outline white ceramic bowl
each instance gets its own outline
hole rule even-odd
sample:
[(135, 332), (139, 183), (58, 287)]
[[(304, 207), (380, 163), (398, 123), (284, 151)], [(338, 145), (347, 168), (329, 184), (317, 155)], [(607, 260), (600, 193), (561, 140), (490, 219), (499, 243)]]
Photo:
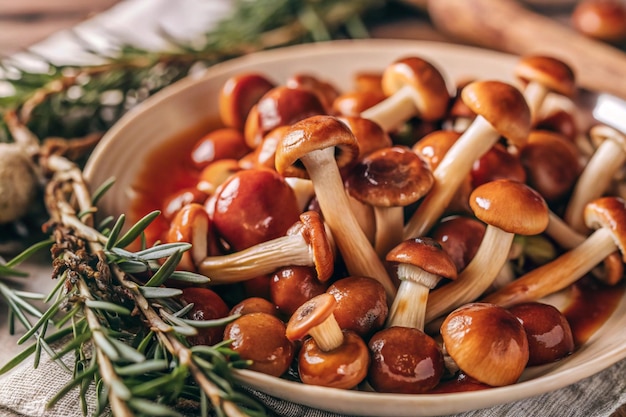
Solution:
[[(133, 195), (132, 184), (148, 152), (174, 137), (182, 131), (216, 117), (218, 113), (217, 95), (224, 81), (233, 74), (253, 70), (264, 74), (279, 83), (296, 72), (310, 72), (339, 86), (350, 86), (355, 72), (368, 70), (379, 71), (399, 57), (410, 55), (422, 56), (438, 66), (450, 82), (465, 77), (498, 79), (513, 82), (512, 73), (517, 58), (508, 55), (484, 50), (447, 44), (411, 41), (368, 40), (364, 41), (344, 41), (298, 46), (254, 54), (213, 66), (200, 77), (185, 79), (165, 89), (128, 114), (108, 132), (94, 152), (84, 172), (92, 185), (97, 186), (111, 176), (116, 176), (116, 185), (102, 200), (99, 207), (102, 215), (126, 213), (129, 207), (129, 198)], [(622, 299), (613, 315), (574, 355), (560, 362), (527, 370), (517, 384), (488, 390), (453, 394), (421, 395), (407, 395), (349, 391), (304, 385), (249, 371), (242, 371), (237, 374), (243, 383), (276, 397), (317, 408), (351, 415), (374, 416), (388, 415), (391, 406), (395, 416), (438, 415), (456, 413), (514, 401), (551, 391), (569, 385), (603, 370), (626, 356), (626, 300)]]

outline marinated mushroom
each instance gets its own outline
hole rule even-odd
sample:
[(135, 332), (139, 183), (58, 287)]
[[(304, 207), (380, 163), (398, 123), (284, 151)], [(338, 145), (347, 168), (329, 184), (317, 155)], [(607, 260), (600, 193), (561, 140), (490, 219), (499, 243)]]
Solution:
[(575, 75), (573, 70), (568, 64), (561, 60), (551, 56), (533, 55), (528, 55), (521, 58), (518, 62), (514, 72), (515, 74), (525, 85), (523, 92), (530, 110), (532, 124), (536, 122), (541, 114), (543, 104), (548, 94), (555, 93), (569, 98), (573, 97), (576, 91)]
[(165, 243), (184, 242), (192, 243), (191, 249), (183, 254), (178, 267), (188, 271), (197, 271), (197, 266), (209, 253), (208, 242), (211, 237), (209, 232), (210, 228), (210, 218), (202, 205), (196, 203), (192, 203), (185, 206), (179, 210), (171, 222), (165, 237)]
[[(347, 126), (336, 118), (331, 116), (313, 116), (292, 125), (290, 131), (280, 142), (276, 154), (276, 170), (284, 176), (308, 177), (312, 180), (316, 197), (325, 221), (329, 227), (347, 268), (351, 275), (370, 276), (380, 281), (390, 299), (394, 296), (396, 290), (383, 265), (352, 212), (343, 184), (339, 168), (353, 163), (358, 153), (358, 145), (356, 139)], [(298, 165), (303, 165), (305, 169)]]
[(334, 317), (333, 312), (336, 305), (335, 299), (332, 295), (324, 293), (313, 298), (301, 306), (292, 316), (287, 324), (286, 333), (288, 339), (294, 341), (303, 339), (308, 335), (312, 336), (304, 341), (299, 353), (298, 364), (299, 375), (303, 383), (343, 389), (349, 389), (355, 387), (366, 377), (370, 359), (366, 344), (356, 333), (349, 331), (342, 331)]
[(278, 316), (278, 309), (276, 305), (264, 298), (260, 297), (249, 297), (244, 299), (235, 305), (230, 309), (229, 315), (244, 315), (254, 313), (263, 313), (279, 317)]
[(484, 236), (486, 227), (484, 223), (473, 217), (463, 216), (450, 216), (441, 220), (435, 227), (431, 234), (432, 238), (439, 242), (443, 248), (449, 255), (455, 264), (458, 272), (462, 271), (474, 257)]
[(197, 141), (191, 151), (190, 156), (193, 166), (198, 169), (202, 169), (213, 162), (224, 159), (240, 159), (250, 151), (245, 142), (244, 137), (242, 132), (234, 128), (221, 128), (213, 130), (205, 135)]
[(618, 44), (626, 40), (626, 6), (621, 0), (585, 0), (578, 3), (575, 7), (571, 17), (571, 21), (574, 28), (585, 35), (592, 38), (611, 43)]
[(322, 220), (317, 212), (309, 211), (300, 215), (300, 220), (287, 231), (286, 235), (266, 241), (237, 252), (220, 256), (205, 257), (202, 261), (197, 264), (198, 271), (211, 278), (213, 283), (230, 283), (250, 279), (259, 275), (272, 273), (279, 268), (288, 265), (315, 266), (318, 278), (322, 281), (328, 280), (332, 274), (334, 265), (334, 242), (328, 233)]
[[(193, 304), (193, 306), (187, 314), (187, 318), (191, 320), (204, 321), (213, 320), (223, 318), (229, 316), (229, 309), (227, 305), (221, 297), (217, 293), (210, 289), (201, 287), (190, 287), (182, 289), (181, 299), (187, 304)], [(225, 325), (212, 327), (203, 327), (197, 328), (197, 335), (188, 337), (188, 341), (193, 345), (204, 345), (211, 346), (222, 341)]]
[(489, 386), (504, 386), (516, 383), (528, 363), (529, 353), (527, 337), (521, 322), (514, 315), (504, 308), (493, 304), (485, 303), (471, 303), (460, 307), (449, 314), (444, 321), (441, 327), (441, 334), (446, 352), (462, 372)]
[(273, 302), (281, 313), (289, 317), (303, 304), (310, 299), (325, 292), (328, 286), (328, 282), (323, 282), (319, 280), (315, 268), (311, 267), (291, 265), (279, 268), (272, 274), (270, 282), (270, 297)]
[(565, 212), (564, 219), (571, 227), (582, 233), (586, 233), (587, 229), (584, 224), (583, 211), (587, 203), (603, 195), (608, 188), (614, 175), (626, 160), (626, 134), (606, 125), (597, 125), (592, 127), (589, 133), (593, 141), (600, 143), (587, 163), (577, 180)]
[(265, 93), (275, 87), (274, 83), (262, 75), (255, 73), (242, 73), (229, 78), (222, 87), (219, 94), (219, 112), (222, 123), (226, 126), (242, 131), (249, 113), (252, 108)]
[(386, 260), (396, 265), (398, 278), (401, 282), (397, 294), (391, 307), (388, 319), (388, 327), (399, 326), (415, 328), (423, 330), (425, 322), (426, 308), (429, 292), (437, 285), (442, 278), (453, 280), (457, 278), (457, 268), (450, 256), (443, 249), (439, 243), (431, 238), (416, 238), (401, 242), (387, 254)]
[(525, 302), (534, 301), (565, 288), (579, 279), (614, 252), (619, 249), (622, 254), (622, 261), (626, 260), (625, 250), (626, 244), (626, 202), (619, 197), (603, 197), (586, 204), (584, 215), (586, 226), (596, 230), (575, 248), (564, 253), (552, 261), (530, 271), (504, 287), (485, 297), (483, 301), (497, 304), (508, 307)]
[(389, 250), (402, 241), (404, 218), (404, 207), (416, 202), (426, 194), (432, 186), (434, 180), (431, 171), (424, 160), (407, 148), (396, 146), (389, 148), (379, 149), (362, 158), (349, 173), (345, 181), (345, 185), (348, 193), (360, 201), (370, 205), (374, 208), (375, 220), (375, 240), (374, 247), (379, 257), (384, 258)]
[(226, 326), (223, 339), (231, 341), (230, 347), (243, 359), (252, 361), (248, 369), (278, 377), (285, 373), (291, 365), (295, 351), (293, 343), (285, 337), (286, 327), (282, 321), (273, 315), (260, 312), (243, 315)]
[(382, 89), (388, 97), (374, 106), (362, 112), (360, 116), (377, 122), (385, 131), (393, 131), (409, 119), (416, 116), (425, 121), (434, 121), (442, 119), (446, 113), (450, 97), (445, 80), (437, 68), (429, 62), (419, 57), (412, 56), (398, 60), (390, 65), (384, 70), (382, 78)]
[(541, 195), (524, 184), (509, 180), (497, 180), (479, 186), (471, 193), (470, 204), (476, 216), (487, 224), (484, 236), (475, 255), (468, 265), (459, 275), (455, 281), (441, 287), (431, 293), (428, 299), (426, 322), (434, 319), (464, 304), (475, 300), (488, 289), (506, 262), (512, 245), (515, 234), (528, 235), (535, 235), (544, 231), (549, 221), (547, 205)]
[(450, 148), (434, 171), (435, 182), (431, 190), (405, 225), (404, 237), (408, 238), (425, 235), (441, 216), (464, 180), (470, 172), (474, 162), (487, 152), (499, 140), (501, 135), (508, 139), (512, 145), (521, 148), (526, 142), (530, 129), (530, 113), (524, 97), (515, 87), (501, 81), (475, 81), (466, 86), (462, 92), (463, 100), (477, 115), (469, 127)]

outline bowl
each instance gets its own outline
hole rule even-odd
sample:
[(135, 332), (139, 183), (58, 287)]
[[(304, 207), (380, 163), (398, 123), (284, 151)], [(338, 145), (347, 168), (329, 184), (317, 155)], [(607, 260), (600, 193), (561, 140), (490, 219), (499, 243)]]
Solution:
[[(133, 184), (143, 168), (148, 154), (174, 138), (186, 146), (183, 141), (196, 140), (197, 136), (183, 134), (215, 122), (218, 112), (218, 93), (224, 82), (232, 75), (248, 71), (260, 72), (279, 84), (295, 72), (308, 72), (330, 81), (337, 86), (349, 86), (356, 71), (381, 71), (390, 63), (402, 56), (419, 55), (437, 65), (452, 86), (456, 80), (468, 77), (516, 82), (512, 75), (518, 57), (476, 48), (433, 42), (376, 40), (337, 41), (296, 46), (252, 54), (216, 65), (197, 77), (189, 77), (166, 88), (124, 116), (104, 137), (93, 153), (85, 169), (85, 174), (91, 186), (96, 187), (112, 176), (116, 178), (116, 185), (99, 201), (100, 216), (127, 214), (136, 191)], [(423, 394), (417, 395), (389, 394), (309, 386), (245, 370), (237, 371), (237, 378), (244, 384), (267, 394), (296, 403), (328, 411), (363, 416), (388, 415), (391, 406), (395, 416), (437, 415), (457, 413), (515, 401), (561, 388), (597, 373), (626, 357), (626, 296), (622, 298), (611, 316), (579, 350), (569, 357), (556, 363), (526, 369), (518, 384), (481, 391), (447, 394)], [(557, 296), (547, 301), (553, 304), (562, 302)]]

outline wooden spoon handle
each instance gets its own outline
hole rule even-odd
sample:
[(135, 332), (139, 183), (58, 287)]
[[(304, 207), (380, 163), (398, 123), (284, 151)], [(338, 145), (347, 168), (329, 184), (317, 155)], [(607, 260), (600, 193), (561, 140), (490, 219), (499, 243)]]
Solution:
[(561, 23), (528, 10), (511, 0), (432, 0), (427, 3), (428, 12), (433, 23), (440, 31), (464, 42), (520, 55), (531, 54), (543, 54), (557, 57), (570, 64), (575, 71), (580, 87), (606, 92), (626, 98), (626, 54), (618, 49), (583, 36)]

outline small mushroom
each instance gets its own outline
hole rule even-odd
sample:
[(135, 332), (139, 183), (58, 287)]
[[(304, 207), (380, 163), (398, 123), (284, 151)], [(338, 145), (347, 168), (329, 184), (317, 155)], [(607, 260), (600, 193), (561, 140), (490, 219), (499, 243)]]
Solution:
[(626, 6), (621, 0), (587, 0), (578, 2), (572, 13), (571, 21), (574, 28), (585, 35), (591, 38), (611, 43), (618, 44), (626, 40)]
[(587, 229), (584, 224), (583, 213), (584, 208), (587, 203), (603, 195), (608, 188), (614, 175), (626, 160), (626, 134), (606, 125), (597, 125), (592, 127), (589, 133), (593, 141), (599, 144), (576, 182), (565, 212), (564, 219), (572, 228), (582, 233), (586, 233)]
[(457, 280), (441, 287), (431, 293), (428, 299), (426, 322), (430, 321), (464, 304), (475, 300), (487, 290), (507, 261), (515, 234), (528, 235), (535, 235), (544, 231), (548, 224), (548, 208), (542, 196), (524, 184), (509, 180), (497, 180), (479, 186), (471, 193), (470, 204), (476, 216), (487, 224), (484, 236), (475, 256), (457, 278)]
[(431, 234), (432, 238), (436, 240), (449, 255), (455, 264), (458, 272), (462, 271), (474, 257), (484, 236), (486, 227), (484, 223), (472, 217), (457, 215), (447, 217), (443, 219), (436, 225)]
[(332, 108), (334, 114), (340, 116), (349, 117), (360, 116), (362, 112), (370, 108), (384, 100), (386, 97), (382, 91), (351, 91), (340, 95), (334, 100)]
[(165, 236), (165, 243), (184, 242), (193, 242), (190, 250), (184, 253), (179, 264), (179, 268), (189, 271), (197, 271), (197, 265), (209, 254), (208, 240), (211, 238), (209, 232), (211, 221), (205, 209), (201, 204), (191, 203), (183, 207), (177, 213), (170, 223), (170, 226)]
[(242, 132), (234, 128), (221, 128), (213, 130), (202, 137), (194, 144), (190, 154), (191, 161), (193, 166), (198, 169), (202, 169), (213, 162), (224, 159), (240, 159), (250, 151), (245, 142), (244, 137)]
[(252, 296), (244, 299), (235, 305), (230, 309), (229, 315), (242, 315), (254, 313), (263, 313), (279, 317), (278, 316), (278, 310), (277, 306), (268, 300), (262, 297)]
[(571, 67), (563, 61), (554, 57), (538, 55), (528, 55), (523, 57), (519, 60), (515, 69), (515, 75), (526, 84), (523, 93), (530, 109), (532, 123), (534, 124), (539, 117), (545, 100), (549, 93), (554, 93), (562, 95), (569, 98), (573, 97), (576, 91), (575, 76)]
[(326, 113), (330, 114), (332, 110), (335, 99), (339, 96), (339, 92), (337, 88), (329, 82), (321, 79), (311, 74), (305, 73), (298, 73), (292, 75), (286, 80), (285, 85), (290, 88), (302, 88), (310, 91), (317, 95), (324, 108)]
[(514, 154), (510, 152), (501, 144), (497, 143), (488, 151), (482, 156), (474, 162), (470, 173), (472, 180), (472, 187), (474, 188), (491, 181), (502, 179), (510, 179), (521, 183), (525, 183), (527, 178), (526, 172), (520, 159), (519, 154)]
[(402, 237), (404, 221), (404, 207), (414, 203), (428, 193), (434, 181), (431, 171), (424, 160), (407, 148), (398, 146), (380, 149), (371, 153), (359, 161), (355, 167), (350, 171), (345, 181), (345, 185), (349, 194), (360, 201), (370, 205), (374, 208), (375, 220), (375, 242), (374, 247), (379, 257), (384, 258), (389, 250), (402, 241)]
[(243, 130), (246, 120), (251, 109), (264, 94), (275, 87), (274, 83), (262, 75), (255, 73), (242, 73), (229, 78), (222, 87), (219, 94), (219, 112), (222, 122), (225, 126), (234, 128), (239, 130)]
[(272, 274), (270, 282), (270, 297), (273, 302), (281, 313), (289, 317), (303, 304), (310, 299), (325, 292), (328, 286), (328, 282), (323, 282), (318, 279), (317, 273), (313, 267), (299, 266), (292, 265), (281, 267)]
[(393, 298), (396, 290), (383, 265), (352, 212), (339, 170), (342, 167), (353, 163), (358, 153), (358, 145), (355, 137), (346, 125), (333, 116), (313, 116), (292, 125), (287, 135), (283, 137), (276, 151), (276, 170), (284, 176), (308, 177), (312, 180), (317, 200), (326, 223), (329, 227), (348, 270), (351, 275), (370, 276), (380, 281), (384, 286), (389, 298)]
[(427, 161), (432, 171), (436, 169), (445, 155), (452, 146), (460, 137), (462, 133), (450, 130), (437, 130), (426, 135), (412, 146), (412, 150), (422, 157), (423, 159)]
[(234, 174), (242, 169), (239, 163), (236, 159), (220, 159), (209, 164), (200, 172), (196, 186), (196, 188), (207, 196), (214, 195), (220, 186), (230, 178)]
[(622, 254), (622, 261), (626, 261), (626, 202), (619, 197), (602, 197), (587, 204), (585, 208), (584, 215), (586, 226), (596, 230), (575, 248), (564, 253), (557, 258), (525, 274), (509, 284), (484, 298), (483, 301), (497, 304), (507, 307), (529, 301), (535, 301), (543, 297), (561, 290), (578, 280), (593, 268), (618, 249)]
[(311, 337), (305, 340), (300, 351), (298, 362), (299, 375), (303, 383), (308, 384), (344, 389), (350, 389), (356, 386), (366, 377), (370, 359), (366, 344), (356, 333), (349, 331), (342, 331), (334, 317), (333, 312), (336, 305), (335, 299), (332, 295), (324, 293), (313, 298), (301, 306), (292, 316), (287, 324), (286, 333), (287, 338), (292, 341), (301, 340), (310, 335)]
[(393, 131), (409, 119), (416, 116), (425, 121), (434, 121), (442, 119), (446, 113), (450, 97), (445, 80), (439, 70), (429, 62), (419, 57), (414, 56), (398, 60), (390, 65), (384, 70), (382, 78), (382, 88), (388, 98), (361, 113), (361, 117), (373, 120), (377, 123), (386, 131)]
[(453, 280), (457, 278), (457, 267), (451, 258), (438, 242), (430, 238), (416, 238), (401, 242), (387, 254), (386, 260), (397, 265), (397, 275), (401, 282), (396, 296), (390, 310), (388, 321), (388, 327), (397, 326), (411, 327), (423, 330), (425, 322), (426, 309), (429, 292), (437, 285), (442, 278)]
[(288, 230), (286, 235), (266, 241), (237, 252), (221, 256), (206, 257), (197, 264), (198, 271), (211, 278), (213, 283), (231, 283), (250, 279), (260, 275), (271, 273), (284, 266), (292, 265), (315, 266), (318, 278), (322, 281), (328, 280), (332, 274), (334, 263), (334, 245), (332, 239), (326, 230), (325, 226), (318, 213), (310, 211), (301, 214), (298, 222)]
[(489, 386), (504, 386), (516, 383), (528, 363), (529, 353), (527, 337), (521, 322), (509, 311), (497, 305), (485, 303), (470, 303), (456, 309), (447, 316), (441, 327), (441, 334), (446, 352), (462, 372)]
[[(188, 287), (182, 289), (182, 293), (181, 298), (185, 304), (193, 304), (193, 306), (187, 314), (187, 318), (191, 320), (205, 321), (223, 318), (229, 315), (229, 308), (222, 298), (217, 293), (210, 289), (201, 287)], [(198, 334), (187, 338), (192, 345), (204, 345), (211, 346), (222, 341), (225, 326), (217, 326), (215, 327), (205, 327), (197, 328)]]
[(285, 336), (286, 326), (282, 321), (273, 315), (260, 312), (243, 315), (226, 326), (223, 339), (231, 341), (230, 347), (243, 359), (252, 361), (249, 369), (277, 377), (285, 373), (291, 364), (295, 353), (294, 344)]
[(357, 160), (360, 160), (366, 156), (377, 150), (390, 147), (393, 145), (392, 140), (388, 133), (383, 130), (379, 125), (372, 121), (358, 116), (343, 116), (337, 118), (347, 125), (354, 135), (357, 141), (359, 149)]
[(509, 84), (498, 81), (476, 81), (466, 86), (462, 92), (463, 100), (477, 115), (469, 127), (451, 147), (433, 172), (435, 182), (431, 190), (405, 225), (404, 237), (408, 238), (425, 235), (441, 216), (464, 180), (470, 172), (475, 161), (487, 152), (499, 140), (501, 135), (508, 139), (512, 145), (521, 148), (526, 142), (530, 129), (530, 113), (525, 100), (519, 90)]
[(508, 310), (519, 319), (523, 326), (528, 339), (529, 353), (529, 358), (527, 366), (536, 366), (551, 363), (562, 359), (571, 354), (575, 348), (574, 339), (571, 328), (567, 319), (556, 307), (548, 304), (537, 302), (529, 302), (513, 306)]

